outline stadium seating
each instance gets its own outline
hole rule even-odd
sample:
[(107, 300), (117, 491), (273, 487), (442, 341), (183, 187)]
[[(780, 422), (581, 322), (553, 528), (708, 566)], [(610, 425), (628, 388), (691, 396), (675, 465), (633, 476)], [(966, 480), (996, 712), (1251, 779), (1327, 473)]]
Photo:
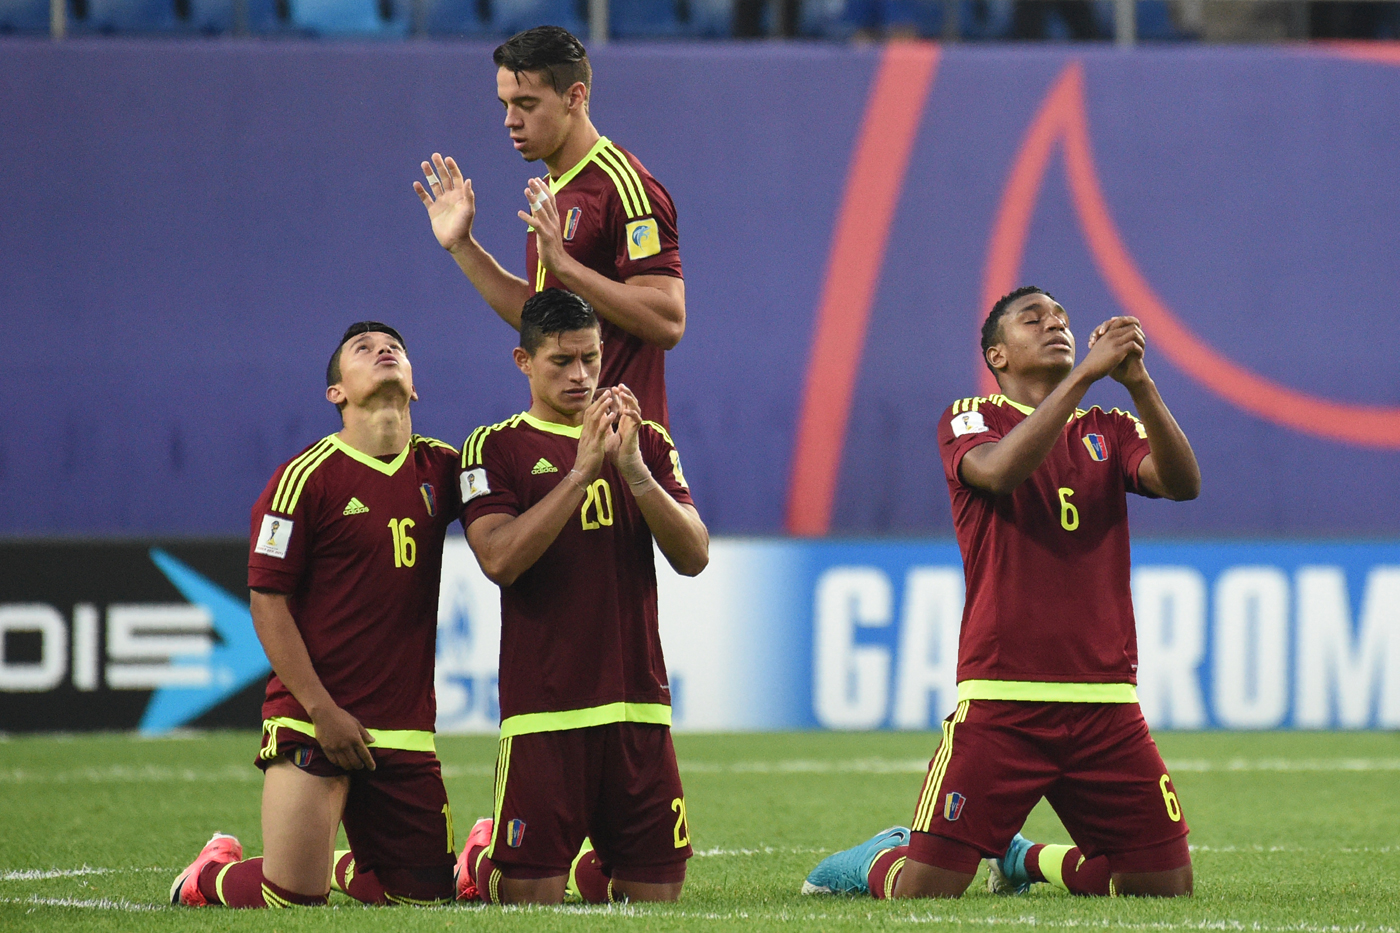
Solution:
[(506, 36), (543, 24), (559, 25), (577, 35), (586, 37), (588, 29), (588, 0), (490, 0), (491, 20), (495, 32)]
[(621, 39), (644, 38), (726, 38), (732, 34), (733, 0), (609, 0), (610, 36)]
[(35, 33), (40, 34), (49, 32), (50, 26), (50, 0), (0, 0), (0, 34), (20, 33), (24, 34)]
[[(146, 33), (175, 31), (180, 24), (172, 0), (87, 0), (85, 5), (74, 4), (70, 9), (74, 9), (74, 25), (81, 31), (95, 31), (101, 33)], [(76, 15), (84, 11), (86, 16)]]
[(423, 29), (428, 35), (468, 37), (496, 36), (497, 32), (491, 20), (492, 4), (489, 0), (424, 0), (424, 10)]
[(395, 38), (407, 35), (411, 17), (411, 0), (290, 0), (290, 19), (293, 27), (317, 35)]

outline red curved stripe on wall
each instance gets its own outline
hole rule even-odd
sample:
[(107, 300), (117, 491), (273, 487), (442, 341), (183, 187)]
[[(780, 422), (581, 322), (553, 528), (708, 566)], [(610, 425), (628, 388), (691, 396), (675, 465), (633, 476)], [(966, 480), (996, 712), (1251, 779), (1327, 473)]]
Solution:
[[(1149, 352), (1158, 348), (1174, 365), (1200, 385), (1243, 410), (1272, 423), (1313, 436), (1372, 448), (1400, 448), (1400, 408), (1364, 405), (1334, 401), (1298, 391), (1268, 379), (1223, 356), (1195, 334), (1158, 297), (1135, 264), (1112, 218), (1094, 163), (1085, 103), (1083, 68), (1077, 61), (1064, 68), (1028, 131), (1010, 175), (989, 246), (983, 292), (983, 308), (989, 308), (996, 298), (1015, 287), (1031, 218), (1054, 142), (1064, 141), (1067, 177), (1076, 213), (1095, 265), (1124, 311), (1141, 319), (1149, 341)], [(982, 392), (996, 391), (995, 381), (983, 370)]]
[(935, 76), (939, 53), (936, 44), (896, 41), (885, 48), (873, 80), (836, 221), (817, 316), (796, 435), (787, 513), (787, 531), (797, 535), (822, 535), (828, 531), (852, 401), (870, 313), (875, 298), (892, 223), (924, 107)]

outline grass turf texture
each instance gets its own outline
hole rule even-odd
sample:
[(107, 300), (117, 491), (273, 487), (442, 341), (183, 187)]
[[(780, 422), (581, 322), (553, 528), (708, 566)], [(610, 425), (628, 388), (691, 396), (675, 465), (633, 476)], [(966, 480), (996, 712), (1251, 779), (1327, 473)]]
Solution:
[[(800, 882), (820, 857), (910, 818), (926, 761), (938, 742), (934, 733), (676, 736), (695, 850), (682, 900), (677, 905), (539, 908), (365, 908), (334, 894), (331, 909), (268, 912), (172, 908), (165, 902), (169, 885), (215, 829), (238, 835), (250, 855), (260, 852), (260, 774), (250, 765), (259, 738), (249, 731), (146, 741), (116, 734), (92, 737), (16, 737), (0, 740), (0, 930), (436, 930), (666, 930), (744, 927), (805, 930), (929, 927), (972, 931), (1093, 928), (1126, 930), (1397, 931), (1400, 916), (1400, 734), (1161, 734), (1157, 737), (1191, 824), (1197, 896), (1177, 901), (1072, 898), (1041, 884), (1023, 898), (998, 898), (985, 893), (984, 870), (961, 901), (878, 902), (865, 898), (800, 897)], [(441, 737), (438, 742), (460, 842), (475, 817), (489, 812), (495, 744), (491, 738)], [(1026, 834), (1039, 842), (1069, 841), (1052, 812), (1043, 803), (1027, 822)]]

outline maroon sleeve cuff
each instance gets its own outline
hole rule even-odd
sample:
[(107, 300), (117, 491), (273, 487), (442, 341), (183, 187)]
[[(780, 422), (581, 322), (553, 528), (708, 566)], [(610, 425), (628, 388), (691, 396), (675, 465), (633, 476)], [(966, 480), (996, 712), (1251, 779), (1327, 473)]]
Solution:
[(248, 584), (250, 589), (266, 590), (289, 595), (295, 592), (299, 581), (297, 575), (288, 572), (275, 570), (263, 567), (249, 566)]
[(963, 444), (953, 452), (950, 465), (950, 477), (960, 485), (972, 488), (960, 476), (960, 464), (965, 455), (976, 447), (984, 444), (997, 442), (1003, 438), (999, 436), (994, 436), (987, 432), (989, 436), (976, 435), (976, 439)]

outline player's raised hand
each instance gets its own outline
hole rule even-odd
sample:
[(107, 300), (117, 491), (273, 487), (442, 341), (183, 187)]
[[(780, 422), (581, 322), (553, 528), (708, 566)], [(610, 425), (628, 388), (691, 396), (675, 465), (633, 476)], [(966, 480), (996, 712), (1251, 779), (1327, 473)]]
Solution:
[(414, 183), (414, 189), (427, 210), (435, 237), (445, 249), (451, 251), (470, 240), (475, 213), (475, 200), (470, 180), (464, 178), (454, 159), (434, 152), (431, 163), (426, 160), (420, 164), (426, 180)]
[(519, 211), (518, 216), (528, 224), (535, 233), (540, 260), (546, 269), (553, 272), (558, 270), (560, 262), (568, 259), (563, 243), (563, 237), (558, 205), (547, 184), (541, 178), (531, 178), (524, 193), (530, 205), (530, 212)]
[(596, 391), (593, 401), (585, 411), (574, 469), (581, 474), (585, 482), (592, 482), (600, 473), (607, 454), (607, 448), (613, 437), (613, 427), (615, 420), (615, 402), (610, 388)]
[(312, 715), (316, 731), (316, 739), (329, 760), (338, 767), (347, 770), (375, 770), (375, 762), (368, 748), (375, 740), (356, 718), (338, 705)]
[(1124, 368), (1125, 378), (1131, 376), (1132, 367), (1130, 357), (1135, 357), (1137, 367), (1141, 365), (1141, 359), (1145, 349), (1145, 339), (1138, 321), (1135, 317), (1120, 316), (1112, 318), (1096, 327), (1089, 337), (1089, 351), (1079, 368), (1096, 380), (1113, 373), (1116, 379), (1120, 366)]

